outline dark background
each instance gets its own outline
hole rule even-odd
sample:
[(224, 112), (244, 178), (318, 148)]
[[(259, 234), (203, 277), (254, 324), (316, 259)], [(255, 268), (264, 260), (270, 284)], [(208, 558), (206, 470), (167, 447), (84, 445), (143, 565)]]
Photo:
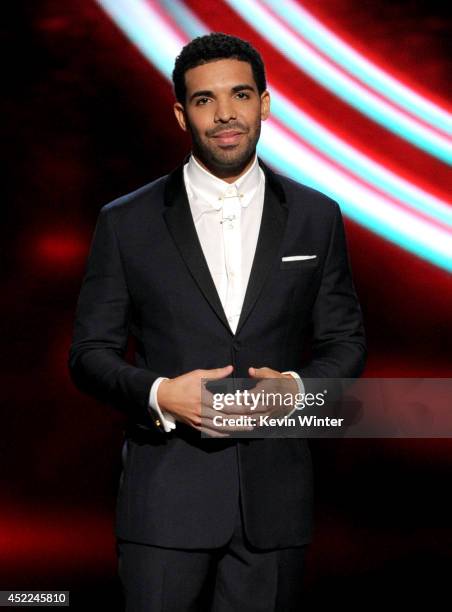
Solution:
[[(120, 609), (113, 529), (115, 496), (119, 477), (123, 416), (77, 392), (70, 382), (66, 365), (75, 306), (90, 240), (100, 206), (170, 171), (190, 148), (172, 116), (172, 90), (93, 1), (44, 1), (18, 2), (6, 9), (1, 32), (3, 45), (2, 152), (4, 199), (1, 251), (5, 272), (2, 295), (2, 405), (0, 529), (0, 589), (70, 589), (74, 607), (84, 608), (90, 601), (112, 610)], [(356, 607), (379, 598), (410, 602), (437, 599), (452, 569), (451, 499), (452, 445), (449, 439), (379, 440), (316, 440), (311, 443), (316, 474), (316, 533), (309, 555), (306, 582), (308, 610), (331, 602)], [(356, 286), (364, 312), (370, 348), (366, 376), (450, 376), (452, 287), (450, 275), (347, 221), (347, 232)], [(451, 65), (446, 54), (446, 34), (450, 21), (441, 2), (329, 0), (304, 4), (357, 48), (445, 106)], [(331, 98), (306, 76), (290, 77), (278, 68), (278, 57), (219, 2), (192, 2), (188, 5), (209, 17), (210, 27), (251, 39), (262, 51), (273, 83), (302, 97), (306, 108), (351, 142), (386, 162), (403, 175), (446, 198), (446, 167), (373, 125)]]

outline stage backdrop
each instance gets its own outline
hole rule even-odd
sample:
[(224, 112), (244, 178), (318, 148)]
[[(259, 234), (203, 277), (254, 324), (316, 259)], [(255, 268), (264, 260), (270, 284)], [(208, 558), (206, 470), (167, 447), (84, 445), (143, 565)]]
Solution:
[[(3, 212), (2, 256), (5, 269), (2, 296), (3, 351), (0, 558), (0, 588), (69, 588), (82, 609), (90, 599), (120, 610), (113, 533), (113, 513), (119, 475), (123, 416), (79, 393), (70, 382), (66, 363), (76, 302), (94, 225), (101, 206), (171, 170), (189, 150), (189, 143), (177, 126), (172, 111), (173, 96), (169, 79), (175, 55), (189, 38), (210, 31), (222, 31), (246, 38), (260, 50), (266, 63), (273, 115), (264, 127), (259, 153), (275, 169), (334, 196), (343, 209), (356, 287), (364, 312), (370, 354), (365, 377), (450, 377), (452, 290), (452, 208), (449, 200), (452, 118), (446, 107), (452, 67), (445, 51), (449, 22), (445, 7), (439, 1), (359, 0), (288, 1), (228, 0), (215, 1), (92, 0), (74, 1), (42, 0), (3, 7), (3, 119), (2, 162), (8, 207)], [(409, 599), (437, 592), (451, 568), (451, 547), (449, 483), (452, 473), (451, 440), (378, 440), (313, 441), (316, 488), (317, 527), (306, 579), (309, 602), (355, 604), (376, 591), (386, 594), (392, 588)]]

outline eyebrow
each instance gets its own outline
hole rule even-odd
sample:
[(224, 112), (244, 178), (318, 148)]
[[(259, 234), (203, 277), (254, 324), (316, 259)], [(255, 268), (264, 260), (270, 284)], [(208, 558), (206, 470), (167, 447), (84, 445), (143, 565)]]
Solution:
[[(231, 88), (231, 93), (237, 93), (241, 91), (245, 91), (246, 90), (256, 92), (255, 87), (249, 84), (240, 84)], [(215, 97), (213, 92), (210, 90), (201, 90), (193, 93), (190, 97), (189, 101), (191, 102), (194, 98), (199, 97)]]

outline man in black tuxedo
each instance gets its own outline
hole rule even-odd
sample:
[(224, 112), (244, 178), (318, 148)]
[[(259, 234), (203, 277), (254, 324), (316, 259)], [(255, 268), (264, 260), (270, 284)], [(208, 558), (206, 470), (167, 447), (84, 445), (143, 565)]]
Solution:
[[(233, 430), (214, 431), (211, 408), (201, 405), (201, 378), (284, 378), (297, 389), (303, 389), (303, 379), (354, 377), (362, 373), (366, 351), (361, 315), (350, 272), (342, 219), (338, 205), (325, 195), (272, 172), (255, 155), (261, 124), (270, 114), (263, 62), (255, 49), (243, 40), (220, 33), (193, 39), (177, 58), (173, 75), (176, 97), (175, 114), (181, 128), (190, 132), (193, 152), (177, 170), (101, 208), (79, 299), (69, 362), (72, 378), (79, 388), (122, 409), (128, 416), (117, 508), (118, 565), (129, 611), (176, 611), (192, 610), (235, 611), (299, 610), (304, 555), (312, 534), (312, 465), (306, 439), (233, 437)], [(136, 340), (135, 365), (123, 360), (130, 333)]]

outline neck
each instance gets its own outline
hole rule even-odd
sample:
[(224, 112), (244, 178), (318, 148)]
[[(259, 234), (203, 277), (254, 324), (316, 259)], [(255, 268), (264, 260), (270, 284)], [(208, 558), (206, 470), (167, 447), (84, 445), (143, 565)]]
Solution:
[(231, 184), (235, 182), (241, 176), (246, 173), (248, 169), (252, 166), (255, 156), (255, 152), (251, 155), (250, 159), (245, 162), (245, 164), (240, 167), (225, 168), (211, 164), (208, 164), (200, 158), (197, 154), (193, 152), (193, 155), (196, 160), (205, 170), (224, 181)]

